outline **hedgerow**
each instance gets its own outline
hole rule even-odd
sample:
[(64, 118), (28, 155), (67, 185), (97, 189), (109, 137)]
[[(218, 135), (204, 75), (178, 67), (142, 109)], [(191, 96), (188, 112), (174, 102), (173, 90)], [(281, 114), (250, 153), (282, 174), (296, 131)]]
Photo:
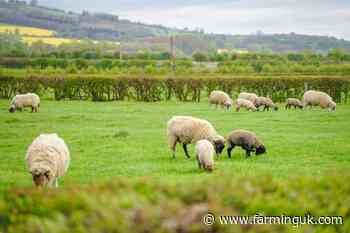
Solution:
[[(246, 177), (227, 179), (210, 178), (173, 183), (143, 178), (139, 179), (115, 178), (111, 182), (97, 185), (68, 187), (62, 189), (38, 190), (27, 188), (9, 190), (0, 196), (0, 231), (7, 233), (24, 232), (30, 233), (43, 232), (59, 233), (68, 232), (160, 232), (256, 232), (262, 233), (303, 232), (338, 233), (350, 231), (350, 201), (349, 196), (350, 188), (348, 175), (340, 175), (321, 178), (293, 177), (287, 180), (277, 180), (270, 177)], [(224, 225), (220, 224), (219, 216), (223, 215), (244, 216), (253, 216), (257, 214), (264, 216), (301, 216), (310, 215), (316, 218), (322, 216), (339, 216), (343, 218), (343, 224), (323, 225), (304, 225), (300, 226), (271, 224), (263, 225), (233, 224)], [(209, 227), (202, 223), (202, 216), (209, 212), (216, 216), (216, 222)]]
[(75, 99), (99, 101), (126, 100), (132, 100), (150, 102), (161, 101), (175, 99), (179, 101), (200, 101), (202, 96), (208, 96), (210, 92), (216, 89), (222, 90), (235, 97), (240, 91), (249, 91), (254, 92), (261, 96), (270, 96), (275, 102), (284, 102), (287, 97), (301, 97), (306, 89), (315, 89), (329, 93), (334, 99), (338, 103), (347, 101), (350, 88), (350, 77), (345, 77), (299, 76), (295, 77), (285, 76), (236, 77), (211, 75), (211, 77), (205, 76), (172, 76), (168, 77), (160, 76), (137, 75), (119, 76), (95, 75), (85, 75), (79, 74), (73, 75), (37, 75), (29, 73), (17, 75), (4, 72), (0, 74), (0, 97), (5, 98), (10, 98), (18, 93), (34, 92), (43, 94), (47, 92), (53, 93), (56, 100), (69, 99)]

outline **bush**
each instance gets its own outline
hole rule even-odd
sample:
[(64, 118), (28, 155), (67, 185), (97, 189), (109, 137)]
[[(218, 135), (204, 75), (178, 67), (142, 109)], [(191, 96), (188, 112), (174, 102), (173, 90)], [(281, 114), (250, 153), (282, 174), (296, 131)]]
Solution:
[[(304, 92), (305, 84), (310, 89), (314, 89), (324, 91), (330, 94), (337, 103), (346, 102), (350, 89), (350, 77), (312, 77), (308, 76), (292, 77), (286, 76), (262, 77), (216, 77), (212, 75), (209, 77), (203, 74), (198, 77), (192, 77), (189, 75), (178, 74), (172, 77), (156, 77), (145, 74), (141, 76), (129, 76), (85, 75), (78, 74), (76, 75), (36, 75), (30, 72), (28, 74), (12, 75), (4, 72), (0, 78), (0, 97), (6, 98), (10, 98), (17, 93), (44, 91), (50, 91), (54, 93), (57, 100), (66, 98), (69, 99), (91, 99), (95, 101), (116, 100), (124, 100), (125, 99), (151, 102), (156, 101), (169, 100), (175, 98), (180, 101), (200, 101), (202, 96), (208, 96), (212, 90), (217, 89), (225, 91), (233, 96), (237, 96), (240, 91), (251, 91), (256, 93), (261, 96), (269, 96), (276, 102), (284, 102), (289, 96), (301, 97)], [(66, 72), (74, 74), (77, 70), (74, 65), (68, 67)], [(140, 72), (139, 68), (135, 67), (129, 70), (130, 74), (136, 73)]]
[[(316, 178), (293, 177), (287, 180), (277, 180), (267, 176), (221, 179), (216, 177), (178, 183), (171, 183), (147, 179), (139, 179), (115, 178), (110, 183), (80, 187), (75, 186), (57, 190), (15, 189), (4, 193), (0, 198), (0, 230), (7, 233), (24, 232), (49, 232), (53, 233), (74, 232), (193, 232), (258, 232), (262, 233), (303, 232), (318, 232), (322, 233), (349, 232), (350, 228), (349, 175), (341, 175), (322, 178)], [(305, 225), (297, 227), (290, 225), (244, 225), (236, 224), (220, 225), (218, 217), (222, 215), (245, 216), (253, 216), (257, 214), (268, 216), (301, 216), (310, 215), (315, 217), (324, 216), (343, 216), (343, 225)], [(215, 224), (209, 227), (205, 226), (202, 222), (202, 217), (209, 212), (216, 216)]]

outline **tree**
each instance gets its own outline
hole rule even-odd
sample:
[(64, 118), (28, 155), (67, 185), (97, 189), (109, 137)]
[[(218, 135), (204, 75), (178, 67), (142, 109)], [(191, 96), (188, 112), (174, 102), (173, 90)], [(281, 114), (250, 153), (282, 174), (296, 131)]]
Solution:
[(207, 56), (204, 54), (200, 52), (195, 52), (192, 56), (195, 61), (198, 62), (203, 62), (207, 60)]

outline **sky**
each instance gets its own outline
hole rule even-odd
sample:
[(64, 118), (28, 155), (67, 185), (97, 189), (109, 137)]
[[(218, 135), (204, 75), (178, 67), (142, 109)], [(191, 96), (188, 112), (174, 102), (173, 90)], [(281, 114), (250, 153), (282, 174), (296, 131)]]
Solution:
[(350, 0), (230, 0), (174, 0), (170, 1), (162, 0), (39, 0), (39, 4), (79, 12), (86, 10), (93, 12), (101, 12), (112, 13), (118, 15), (122, 18), (145, 23), (154, 24), (159, 24), (172, 27), (193, 29), (202, 28), (208, 33), (241, 34), (251, 34), (261, 31), (264, 33), (288, 33), (293, 32), (301, 34), (333, 36), (342, 39), (350, 40)]

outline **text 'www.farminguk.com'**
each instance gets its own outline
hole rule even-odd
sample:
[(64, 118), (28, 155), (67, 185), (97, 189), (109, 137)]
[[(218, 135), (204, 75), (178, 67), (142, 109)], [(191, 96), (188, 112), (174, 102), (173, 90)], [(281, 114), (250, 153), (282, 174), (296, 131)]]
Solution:
[(267, 216), (256, 214), (253, 216), (233, 216), (225, 215), (227, 216), (222, 215), (217, 217), (210, 213), (206, 214), (208, 215), (203, 216), (203, 223), (207, 225), (212, 225), (216, 222), (223, 225), (249, 225), (254, 224), (252, 225), (273, 224), (289, 224), (298, 227), (302, 225), (343, 225), (343, 216), (321, 216), (317, 217), (309, 215), (301, 216), (289, 216), (285, 215), (275, 216)]

